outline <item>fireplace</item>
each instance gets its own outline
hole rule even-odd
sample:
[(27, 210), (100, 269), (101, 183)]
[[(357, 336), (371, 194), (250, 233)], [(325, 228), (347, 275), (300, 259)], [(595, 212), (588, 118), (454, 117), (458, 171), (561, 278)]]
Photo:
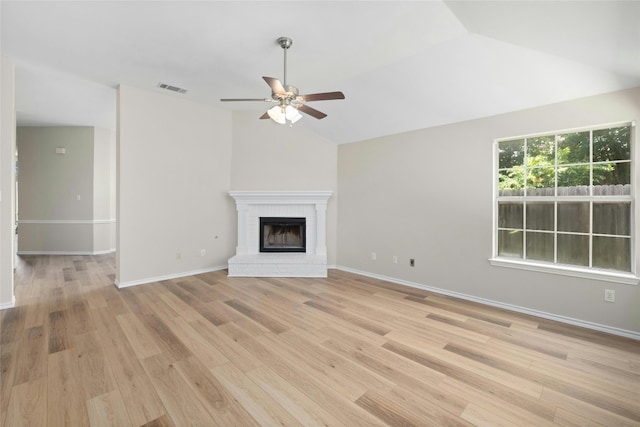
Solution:
[[(327, 277), (326, 213), (328, 200), (332, 191), (315, 191), (229, 191), (230, 196), (234, 198), (236, 203), (238, 230), (236, 252), (228, 261), (228, 276), (233, 277)], [(264, 227), (265, 218), (270, 227)]]
[(306, 252), (306, 218), (276, 217), (260, 217), (260, 241), (259, 252)]

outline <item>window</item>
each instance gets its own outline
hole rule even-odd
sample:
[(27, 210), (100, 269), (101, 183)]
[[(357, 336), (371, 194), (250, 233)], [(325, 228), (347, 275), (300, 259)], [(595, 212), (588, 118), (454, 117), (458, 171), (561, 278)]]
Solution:
[(632, 275), (634, 268), (633, 204), (632, 173), (632, 123), (507, 139), (496, 140), (496, 187), (494, 259), (562, 268), (589, 270)]

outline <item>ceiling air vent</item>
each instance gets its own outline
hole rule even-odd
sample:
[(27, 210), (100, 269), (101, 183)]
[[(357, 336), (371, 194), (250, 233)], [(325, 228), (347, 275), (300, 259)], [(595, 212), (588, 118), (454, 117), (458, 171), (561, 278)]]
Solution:
[(158, 87), (171, 91), (183, 94), (187, 92), (187, 89), (186, 89), (171, 85), (160, 82), (159, 84), (158, 82)]

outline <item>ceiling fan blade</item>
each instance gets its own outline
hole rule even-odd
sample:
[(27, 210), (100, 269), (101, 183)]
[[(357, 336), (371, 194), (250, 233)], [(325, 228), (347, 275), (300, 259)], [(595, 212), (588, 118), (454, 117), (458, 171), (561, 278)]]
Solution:
[(318, 119), (322, 119), (326, 117), (327, 115), (317, 110), (305, 105), (301, 105), (297, 107), (298, 110), (303, 112)]
[(275, 94), (286, 95), (286, 91), (283, 86), (281, 82), (276, 78), (268, 77), (264, 77), (263, 75), (263, 78), (271, 88), (272, 92)]
[(259, 101), (272, 102), (273, 100), (269, 98), (228, 98), (226, 99), (221, 99), (219, 100), (223, 102), (236, 101)]
[(305, 102), (325, 100), (346, 99), (343, 93), (339, 91), (331, 92), (320, 93), (301, 95), (297, 97), (299, 101)]
[(270, 117), (266, 111), (264, 114), (259, 117), (259, 119), (269, 119)]

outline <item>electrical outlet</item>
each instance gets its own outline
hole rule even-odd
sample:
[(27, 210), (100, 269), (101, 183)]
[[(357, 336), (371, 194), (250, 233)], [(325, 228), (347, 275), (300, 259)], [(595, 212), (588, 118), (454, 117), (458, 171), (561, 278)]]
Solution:
[(615, 302), (615, 291), (616, 290), (606, 289), (605, 290), (604, 300), (607, 302)]
[(397, 256), (393, 256), (392, 260), (393, 264), (397, 264), (398, 262), (398, 258)]
[(377, 258), (377, 254), (374, 252), (372, 252), (371, 255), (371, 260), (374, 260), (374, 262)]
[(201, 249), (200, 251), (200, 255), (203, 256), (207, 255), (206, 254), (206, 250), (205, 249)]
[(415, 259), (411, 258), (410, 257), (409, 263), (410, 267), (415, 267)]
[(181, 254), (180, 252), (176, 252), (176, 260), (180, 260), (181, 258)]

